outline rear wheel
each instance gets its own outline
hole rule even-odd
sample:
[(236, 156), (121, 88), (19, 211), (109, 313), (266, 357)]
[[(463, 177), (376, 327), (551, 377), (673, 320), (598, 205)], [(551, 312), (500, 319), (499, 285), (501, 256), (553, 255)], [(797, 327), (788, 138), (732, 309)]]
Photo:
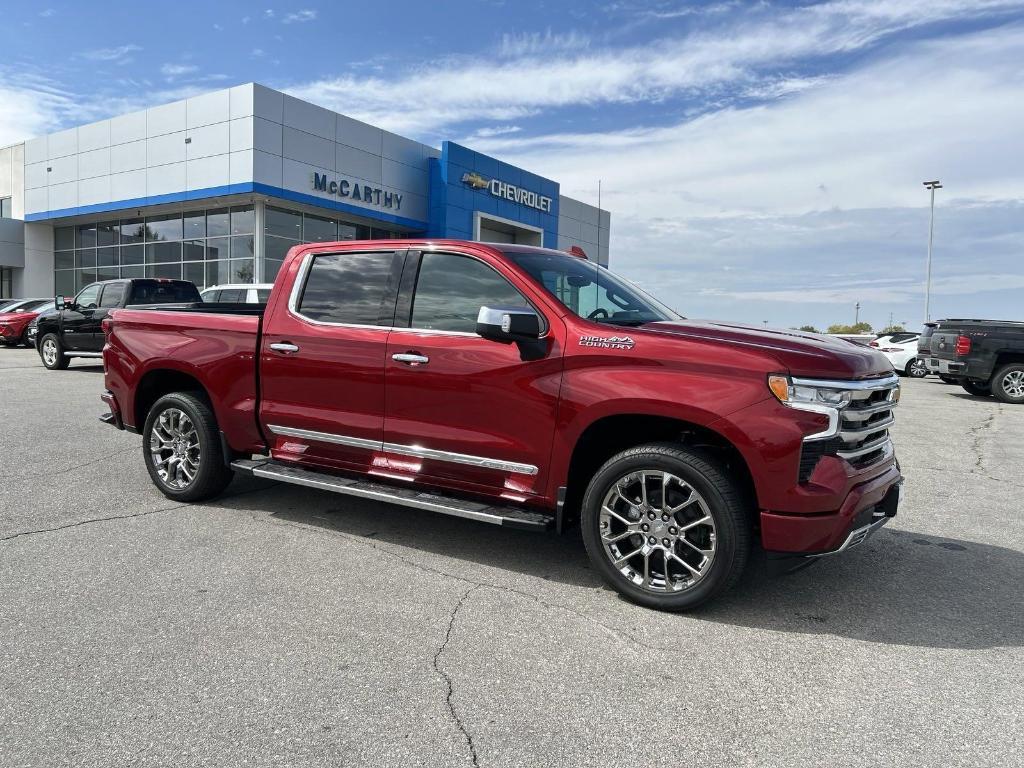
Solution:
[(741, 576), (750, 552), (751, 525), (741, 491), (714, 458), (703, 452), (670, 444), (654, 443), (626, 450), (611, 458), (592, 478), (583, 500), (582, 521), (584, 542), (593, 565), (610, 586), (630, 600), (652, 608), (673, 611), (688, 610), (728, 590)]
[(214, 414), (206, 400), (192, 393), (172, 393), (160, 398), (149, 411), (143, 431), (143, 453), (147, 469), (154, 483), (165, 496), (176, 501), (190, 502), (203, 500), (221, 493), (231, 481), (234, 472), (226, 465)]
[(998, 370), (992, 381), (991, 391), (996, 398), (1006, 403), (1017, 404), (1024, 403), (1024, 364), (1015, 363), (1005, 366)]
[(68, 367), (70, 360), (64, 353), (62, 346), (58, 337), (54, 334), (47, 334), (42, 339), (40, 345), (40, 354), (44, 367), (50, 370), (62, 370)]
[(907, 375), (913, 378), (922, 378), (928, 375), (928, 370), (924, 361), (919, 358), (913, 358), (906, 364), (905, 371)]
[(980, 384), (964, 378), (960, 383), (963, 389), (972, 395), (979, 396), (987, 396), (992, 395), (992, 390), (989, 386)]

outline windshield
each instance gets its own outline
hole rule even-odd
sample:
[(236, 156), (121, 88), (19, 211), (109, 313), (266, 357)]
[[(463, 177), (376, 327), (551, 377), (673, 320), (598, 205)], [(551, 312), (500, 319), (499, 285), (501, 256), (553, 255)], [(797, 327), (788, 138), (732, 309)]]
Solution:
[(592, 262), (573, 256), (549, 252), (533, 252), (506, 250), (505, 255), (528, 273), (550, 294), (578, 316), (600, 323), (619, 326), (637, 326), (651, 322), (681, 319), (680, 315), (663, 305), (623, 278)]
[(136, 280), (133, 285), (130, 304), (155, 304), (201, 302), (202, 300), (197, 289), (193, 283), (184, 281)]

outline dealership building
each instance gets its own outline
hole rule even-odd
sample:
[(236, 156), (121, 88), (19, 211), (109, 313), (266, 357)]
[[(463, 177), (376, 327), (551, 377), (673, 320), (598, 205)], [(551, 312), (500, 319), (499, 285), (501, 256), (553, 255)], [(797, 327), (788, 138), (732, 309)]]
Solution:
[(121, 277), (185, 278), (199, 285), (272, 281), (290, 247), (299, 243), (374, 238), (423, 237), (523, 243), (567, 250), (577, 245), (591, 259), (607, 265), (610, 213), (560, 194), (559, 183), (447, 140), (437, 149), (257, 84), (251, 83), (46, 135), (0, 149), (0, 298), (71, 294), (90, 282)]

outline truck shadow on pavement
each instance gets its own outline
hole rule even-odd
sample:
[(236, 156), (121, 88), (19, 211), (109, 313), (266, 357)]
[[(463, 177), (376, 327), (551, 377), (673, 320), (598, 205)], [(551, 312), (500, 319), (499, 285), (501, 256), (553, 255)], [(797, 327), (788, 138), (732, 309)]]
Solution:
[[(744, 578), (734, 590), (717, 601), (688, 614), (669, 616), (669, 621), (707, 621), (772, 631), (832, 635), (883, 644), (958, 649), (1024, 646), (1024, 553), (1001, 547), (884, 528), (867, 543), (842, 556), (826, 558), (796, 574), (769, 576), (764, 554), (756, 551)], [(258, 506), (276, 520), (322, 528), (389, 550), (411, 563), (457, 577), (500, 585), (503, 577), (491, 571), (480, 571), (475, 565), (536, 577), (579, 589), (600, 589), (604, 584), (591, 567), (577, 529), (562, 536), (514, 531), (471, 521), (370, 502), (295, 496), (269, 489), (266, 494), (247, 495), (245, 504)], [(436, 558), (463, 560), (470, 568)], [(644, 608), (631, 606), (643, 622)], [(516, 589), (530, 589), (517, 580)]]

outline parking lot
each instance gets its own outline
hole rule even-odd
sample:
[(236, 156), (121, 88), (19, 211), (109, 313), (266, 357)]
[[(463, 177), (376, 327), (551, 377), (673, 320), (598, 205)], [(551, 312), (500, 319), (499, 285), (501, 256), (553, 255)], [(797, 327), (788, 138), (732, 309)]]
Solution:
[(894, 435), (908, 490), (898, 517), (864, 546), (793, 575), (768, 579), (759, 563), (736, 592), (695, 614), (668, 616), (619, 600), (590, 570), (578, 535), (540, 536), (288, 486), (240, 478), (219, 501), (193, 506), (173, 504), (155, 490), (142, 463), (139, 437), (100, 424), (102, 369), (76, 360), (66, 372), (45, 371), (33, 350), (0, 349), (0, 489), (0, 766), (259, 765), (504, 766), (607, 765), (1019, 765), (1024, 749), (1024, 519), (1024, 409), (973, 396), (935, 379), (906, 380)]

